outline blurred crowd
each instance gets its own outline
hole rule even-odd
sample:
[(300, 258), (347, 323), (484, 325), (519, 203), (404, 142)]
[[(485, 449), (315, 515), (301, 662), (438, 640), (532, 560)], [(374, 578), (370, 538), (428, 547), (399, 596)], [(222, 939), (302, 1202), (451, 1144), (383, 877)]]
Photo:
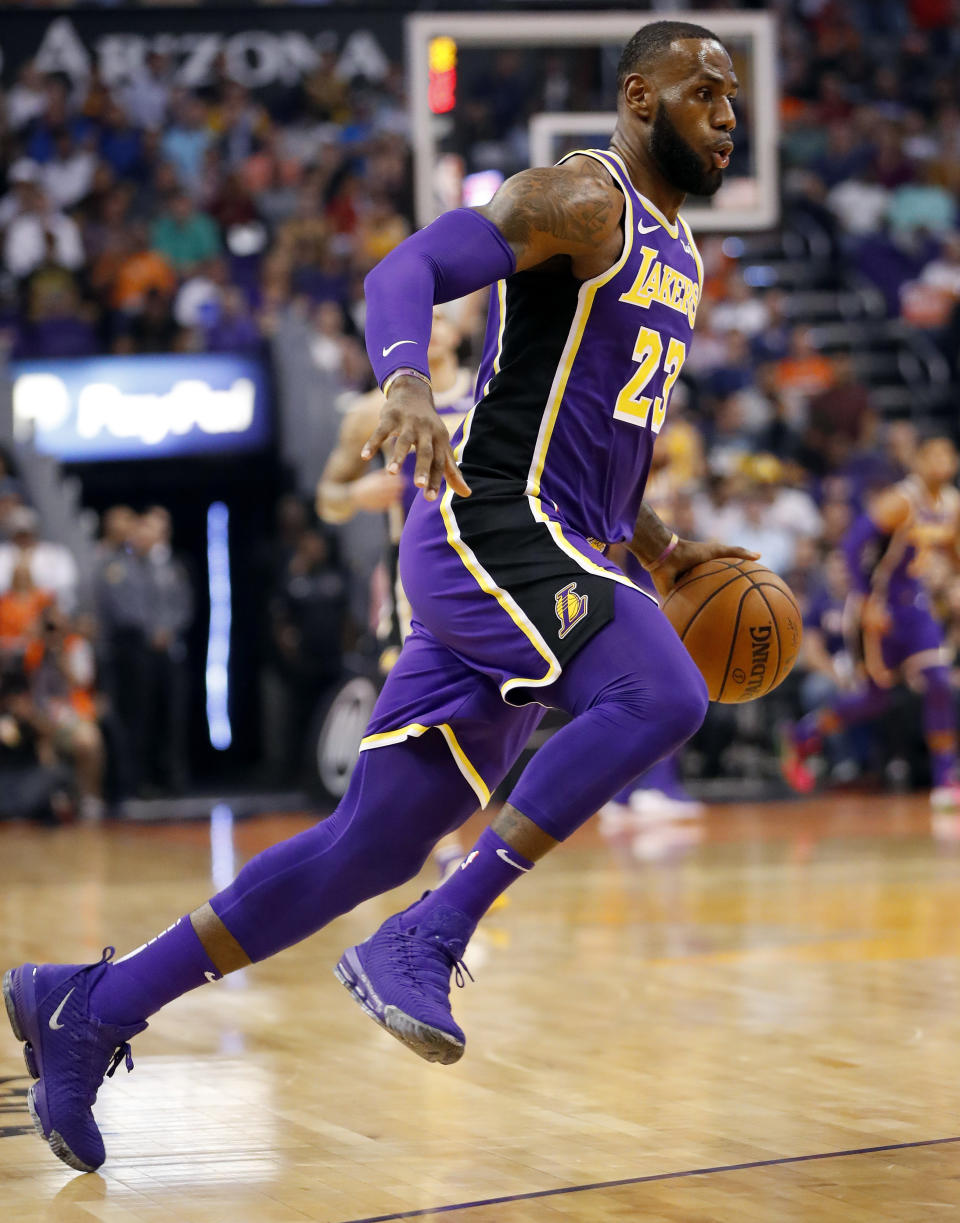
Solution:
[[(174, 63), (154, 52), (130, 85), (111, 91), (94, 75), (81, 85), (26, 64), (0, 104), (0, 335), (13, 355), (39, 358), (104, 352), (257, 351), (288, 311), (309, 322), (311, 362), (335, 378), (341, 407), (373, 385), (362, 343), (364, 273), (412, 230), (414, 224), (404, 78), (396, 63), (379, 80), (340, 77), (331, 56), (295, 85), (254, 94), (228, 78), (221, 62), (208, 86), (188, 92), (176, 83)], [(917, 421), (884, 416), (849, 356), (821, 351), (810, 327), (793, 322), (788, 289), (760, 287), (744, 276), (736, 245), (717, 235), (701, 241), (707, 280), (696, 336), (659, 442), (651, 496), (676, 529), (692, 537), (718, 536), (758, 550), (803, 598), (811, 643), (787, 699), (799, 710), (855, 678), (838, 628), (846, 580), (836, 549), (853, 516), (881, 488), (910, 470)], [(887, 314), (929, 334), (960, 379), (960, 23), (951, 0), (780, 1), (779, 22), (783, 192), (806, 209), (827, 236), (838, 274), (879, 288)], [(118, 793), (179, 789), (186, 783), (184, 644), (193, 612), (189, 576), (172, 554), (168, 515), (115, 508), (105, 515), (94, 628), (71, 601), (77, 578), (70, 554), (36, 538), (37, 524), (9, 472), (0, 485), (0, 636), (5, 660), (0, 751), (18, 761), (28, 749), (52, 778), (69, 763), (79, 798), (95, 809), (111, 756), (121, 760)], [(336, 532), (317, 529), (305, 499), (281, 503), (276, 535), (264, 557), (261, 674), (265, 756), (277, 778), (294, 772), (302, 747), (296, 733), (342, 669), (345, 644), (366, 639), (367, 623), (350, 623), (350, 574)], [(447, 144), (468, 171), (526, 165), (527, 118), (536, 110), (605, 109), (610, 77), (594, 53), (567, 51), (532, 57), (508, 51), (463, 59), (461, 101)], [(935, 596), (960, 646), (960, 584), (954, 572), (937, 575)], [(477, 362), (476, 327), (465, 322), (460, 360)], [(104, 751), (111, 739), (126, 743), (123, 753)]]
[(172, 553), (170, 514), (158, 505), (138, 514), (121, 505), (107, 511), (89, 595), (84, 595), (78, 565), (66, 546), (42, 538), (38, 516), (5, 456), (0, 488), (0, 817), (27, 817), (49, 822), (99, 818), (107, 807), (130, 797), (183, 792), (188, 780), (187, 635), (193, 619), (193, 583), (185, 567)]
[(278, 96), (256, 97), (226, 76), (222, 63), (211, 86), (191, 92), (175, 85), (175, 64), (162, 54), (149, 54), (140, 78), (110, 92), (95, 75), (79, 86), (63, 75), (44, 75), (27, 63), (0, 103), (0, 170), (6, 185), (0, 201), (0, 327), (14, 356), (43, 357), (178, 351), (255, 352), (274, 327), (278, 313), (295, 301), (316, 323), (315, 361), (359, 384), (366, 376), (361, 343), (363, 274), (410, 231), (407, 143), (396, 135), (406, 126), (399, 68), (380, 82), (340, 80), (329, 57), (299, 85)]

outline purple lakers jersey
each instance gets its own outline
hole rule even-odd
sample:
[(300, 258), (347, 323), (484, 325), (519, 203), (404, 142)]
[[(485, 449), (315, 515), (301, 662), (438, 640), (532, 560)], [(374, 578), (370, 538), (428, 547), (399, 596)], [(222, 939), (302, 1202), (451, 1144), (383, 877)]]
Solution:
[(533, 517), (544, 522), (555, 517), (585, 536), (605, 543), (630, 539), (645, 486), (655, 439), (664, 423), (670, 396), (688, 351), (702, 288), (702, 263), (685, 221), (671, 222), (631, 185), (624, 162), (610, 150), (582, 151), (605, 167), (624, 197), (622, 253), (610, 269), (588, 281), (575, 280), (563, 258), (511, 276), (492, 290), (485, 346), (477, 384), (478, 405), (466, 420), (457, 453), (466, 480), (481, 498), (491, 483), (525, 496)]
[(925, 599), (926, 593), (925, 579), (931, 558), (937, 552), (953, 552), (960, 528), (960, 492), (953, 486), (944, 487), (935, 500), (919, 477), (911, 476), (897, 484), (896, 488), (910, 502), (911, 512), (905, 523), (892, 534), (885, 552), (875, 567), (872, 577), (872, 586), (894, 604), (906, 604)]

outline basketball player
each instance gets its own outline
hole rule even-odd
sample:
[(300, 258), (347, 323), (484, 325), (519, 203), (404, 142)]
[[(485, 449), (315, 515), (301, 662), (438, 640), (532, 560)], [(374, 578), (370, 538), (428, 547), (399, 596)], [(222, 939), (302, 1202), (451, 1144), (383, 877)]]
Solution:
[[(399, 475), (381, 469), (368, 471), (360, 449), (377, 425), (384, 399), (379, 389), (358, 398), (345, 415), (338, 442), (327, 461), (317, 489), (317, 513), (328, 524), (341, 525), (359, 512), (386, 512), (389, 543), (386, 559), (391, 588), (376, 631), (380, 647), (379, 666), (382, 677), (390, 673), (411, 626), (411, 609), (399, 577), (399, 543), (404, 522), (418, 490), (414, 483), (415, 453), (407, 455)], [(460, 334), (443, 310), (435, 307), (427, 356), (435, 408), (452, 437), (474, 405), (474, 376), (456, 362)], [(451, 833), (435, 845), (432, 853), (442, 880), (463, 859), (463, 848), (456, 833)]]
[[(710, 30), (686, 23), (655, 22), (628, 42), (619, 65), (618, 123), (608, 149), (572, 153), (557, 166), (517, 174), (483, 209), (455, 209), (395, 248), (367, 278), (367, 346), (387, 401), (364, 457), (391, 441), (387, 470), (397, 474), (414, 448), (416, 497), (400, 543), (400, 573), (414, 612), (412, 629), (379, 699), (346, 795), (331, 818), (249, 860), (229, 887), (118, 962), (109, 947), (96, 965), (21, 965), (3, 978), (8, 1012), (35, 1081), (28, 1097), (40, 1129), (57, 1155), (76, 1169), (99, 1167), (105, 1151), (90, 1108), (103, 1077), (130, 1055), (129, 1042), (170, 999), (303, 939), (358, 903), (414, 877), (439, 837), (457, 827), (503, 778), (548, 706), (573, 716), (536, 754), (503, 808), (450, 879), (342, 956), (337, 972), (371, 1016), (427, 1060), (456, 1061), (466, 1039), (450, 1013), (449, 983), (476, 925), (493, 900), (625, 785), (698, 729), (707, 707), (706, 684), (652, 596), (640, 591), (604, 554), (605, 543), (624, 540), (650, 573), (661, 596), (692, 566), (717, 557), (756, 558), (744, 549), (680, 540), (641, 502), (653, 445), (690, 342), (702, 285), (702, 262), (678, 211), (686, 192), (715, 193), (732, 152), (736, 79), (729, 55)], [(494, 284), (477, 403), (452, 446), (432, 399), (427, 355), (433, 306)]]
[(784, 759), (784, 776), (797, 790), (808, 791), (813, 781), (804, 761), (822, 747), (823, 738), (882, 715), (890, 703), (892, 686), (900, 677), (922, 695), (924, 728), (933, 782), (931, 805), (938, 810), (957, 811), (960, 807), (957, 767), (956, 714), (943, 631), (932, 612), (924, 579), (934, 552), (945, 552), (956, 566), (960, 513), (960, 493), (954, 485), (959, 459), (952, 439), (934, 434), (918, 445), (912, 475), (881, 492), (866, 512), (851, 527), (843, 544), (851, 581), (863, 604), (860, 616), (865, 667), (869, 678), (866, 686), (806, 715), (790, 732)]

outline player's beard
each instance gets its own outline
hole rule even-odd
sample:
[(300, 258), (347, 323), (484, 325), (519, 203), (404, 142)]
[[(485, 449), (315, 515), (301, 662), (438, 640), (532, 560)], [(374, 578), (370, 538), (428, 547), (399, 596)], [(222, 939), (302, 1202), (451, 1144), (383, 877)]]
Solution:
[(661, 172), (671, 185), (681, 191), (701, 196), (712, 196), (722, 184), (722, 170), (705, 166), (702, 156), (682, 137), (673, 124), (662, 101), (659, 101), (651, 132), (650, 151)]

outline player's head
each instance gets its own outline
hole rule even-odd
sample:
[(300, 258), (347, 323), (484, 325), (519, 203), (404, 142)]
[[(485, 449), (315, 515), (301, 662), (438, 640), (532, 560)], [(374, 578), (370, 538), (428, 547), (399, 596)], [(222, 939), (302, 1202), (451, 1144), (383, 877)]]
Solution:
[(941, 431), (929, 431), (921, 436), (914, 456), (914, 469), (919, 476), (931, 486), (942, 485), (952, 482), (956, 477), (958, 469), (958, 454), (956, 445), (951, 435)]
[(732, 103), (739, 87), (730, 56), (714, 33), (702, 26), (678, 21), (657, 21), (644, 26), (625, 45), (618, 66), (618, 111), (621, 123), (638, 130), (662, 176), (677, 190), (708, 196), (717, 192), (734, 146), (730, 134), (736, 124)]

